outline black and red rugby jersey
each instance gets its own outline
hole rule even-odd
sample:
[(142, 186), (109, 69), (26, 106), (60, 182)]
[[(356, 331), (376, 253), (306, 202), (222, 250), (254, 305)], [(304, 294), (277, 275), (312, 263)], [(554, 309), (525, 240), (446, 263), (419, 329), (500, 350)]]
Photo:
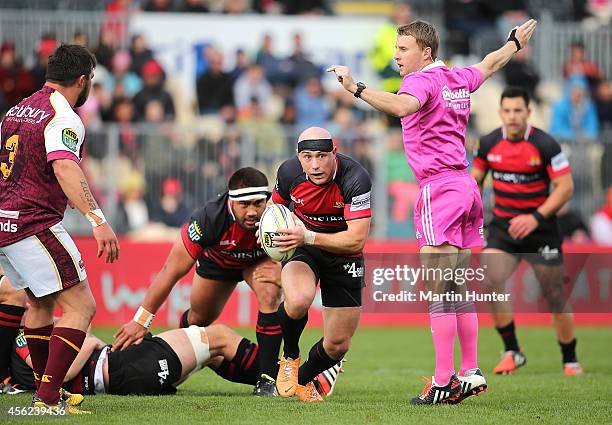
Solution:
[(308, 179), (302, 168), (297, 156), (285, 161), (279, 168), (275, 187), (273, 191), (272, 198), (275, 203), (289, 206), (292, 202), (294, 212), (304, 223), (308, 229), (323, 233), (336, 233), (348, 229), (346, 221), (357, 219), (371, 217), (371, 178), (363, 166), (348, 156), (341, 154), (337, 154), (337, 163), (336, 172), (332, 180), (324, 185), (316, 185)]
[(256, 230), (248, 231), (241, 227), (235, 219), (230, 207), (228, 191), (216, 199), (207, 202), (205, 206), (195, 211), (187, 224), (182, 227), (181, 234), (184, 245), (191, 256), (196, 260), (203, 256), (213, 261), (222, 268), (243, 270), (266, 255), (257, 243)]
[(512, 141), (508, 139), (504, 128), (499, 128), (480, 139), (480, 144), (473, 166), (486, 173), (490, 169), (492, 173), (495, 205), (493, 212), (495, 216), (506, 219), (522, 214), (534, 212), (547, 199), (551, 180), (561, 175), (571, 172), (569, 163), (556, 140), (545, 132), (529, 125), (521, 141)]

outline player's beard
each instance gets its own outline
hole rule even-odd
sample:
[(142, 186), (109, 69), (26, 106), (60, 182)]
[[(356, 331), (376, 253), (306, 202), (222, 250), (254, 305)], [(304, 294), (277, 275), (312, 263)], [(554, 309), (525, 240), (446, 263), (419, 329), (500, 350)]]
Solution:
[(90, 91), (91, 85), (91, 80), (88, 79), (87, 82), (80, 93), (75, 104), (75, 108), (77, 108), (83, 105), (86, 101), (88, 97)]

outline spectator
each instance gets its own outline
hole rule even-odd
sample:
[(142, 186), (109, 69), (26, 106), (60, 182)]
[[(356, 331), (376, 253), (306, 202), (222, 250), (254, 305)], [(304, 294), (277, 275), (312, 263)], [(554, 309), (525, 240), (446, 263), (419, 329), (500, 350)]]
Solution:
[(254, 141), (259, 160), (263, 162), (262, 166), (265, 168), (270, 167), (274, 161), (286, 154), (286, 146), (283, 131), (278, 122), (266, 116), (263, 106), (256, 97), (252, 97), (249, 107), (243, 109), (242, 113), (239, 119), (238, 125), (242, 132)]
[(279, 1), (275, 0), (252, 0), (252, 6), (253, 10), (261, 14), (273, 14), (277, 15), (282, 13), (283, 9)]
[(161, 197), (158, 209), (153, 217), (153, 221), (160, 222), (170, 227), (181, 227), (188, 219), (190, 215), (190, 211), (183, 199), (182, 186), (179, 180), (175, 178), (167, 178), (162, 182)]
[(131, 66), (131, 71), (137, 75), (141, 75), (143, 66), (149, 61), (153, 59), (153, 53), (147, 46), (145, 38), (141, 34), (137, 34), (132, 36), (130, 49), (131, 59), (132, 57)]
[(172, 0), (148, 0), (144, 7), (144, 11), (149, 12), (172, 12)]
[(131, 60), (130, 54), (125, 50), (119, 50), (114, 55), (112, 61), (112, 72), (107, 77), (105, 83), (105, 90), (109, 93), (115, 93), (115, 88), (120, 83), (123, 87), (123, 96), (132, 97), (142, 89), (143, 84), (141, 79), (137, 75), (132, 72), (130, 72)]
[(83, 32), (79, 30), (77, 30), (73, 35), (70, 44), (74, 44), (79, 45), (83, 47), (89, 48), (89, 39), (87, 35)]
[(240, 48), (235, 51), (235, 62), (234, 69), (230, 73), (232, 84), (236, 82), (236, 81), (248, 68), (250, 64), (250, 60), (245, 50)]
[(173, 100), (171, 96), (163, 87), (165, 77), (163, 69), (159, 63), (154, 60), (150, 60), (143, 66), (142, 73), (142, 77), (144, 85), (141, 91), (136, 94), (133, 99), (136, 111), (137, 120), (142, 120), (145, 115), (145, 108), (147, 103), (152, 100), (159, 100), (163, 106), (165, 118), (169, 120), (174, 119), (175, 113)]
[(143, 176), (136, 171), (132, 170), (128, 175), (121, 180), (119, 189), (120, 195), (120, 200), (118, 204), (117, 230), (121, 233), (133, 232), (143, 228), (149, 223), (149, 212), (143, 196), (144, 194), (145, 184)]
[(234, 85), (234, 94), (235, 104), (239, 114), (241, 109), (250, 106), (252, 98), (256, 97), (261, 105), (267, 105), (271, 98), (272, 94), (272, 89), (265, 77), (261, 66), (255, 64), (251, 64), (245, 73), (238, 79)]
[(135, 106), (129, 98), (120, 98), (115, 101), (113, 109), (114, 118), (119, 128), (119, 151), (121, 155), (129, 159), (133, 164), (137, 164), (139, 157), (139, 148), (140, 143), (138, 139), (138, 135), (133, 125), (135, 113)]
[(529, 46), (526, 46), (515, 54), (513, 58), (503, 69), (503, 70), (507, 86), (514, 86), (523, 88), (527, 91), (531, 99), (533, 99), (538, 103), (541, 101), (537, 95), (537, 87), (540, 81), (540, 77), (532, 63), (528, 58), (529, 52)]
[(377, 32), (374, 39), (374, 45), (369, 54), (370, 63), (380, 78), (382, 89), (386, 91), (396, 93), (399, 89), (402, 78), (399, 75), (398, 69), (394, 59), (395, 57), (395, 41), (397, 37), (397, 28), (412, 22), (412, 10), (409, 4), (401, 2), (395, 4), (390, 20), (384, 24)]
[[(106, 47), (112, 47), (113, 51), (116, 46), (120, 46), (123, 40), (127, 39), (128, 31), (128, 14), (137, 10), (137, 7), (132, 0), (113, 0), (106, 6), (106, 15), (101, 30), (101, 37)], [(102, 58), (108, 62), (101, 61), (97, 53), (98, 62), (103, 64), (106, 68), (110, 68), (112, 53), (108, 53)]]
[(266, 33), (263, 37), (261, 47), (257, 53), (255, 62), (262, 67), (265, 77), (272, 85), (287, 84), (291, 70), (291, 63), (282, 60), (273, 53), (273, 43), (272, 36)]
[(449, 33), (447, 40), (447, 47), (450, 43), (450, 52), (446, 55), (450, 57), (453, 53), (466, 55), (469, 54), (470, 39), (480, 32), (487, 30), (492, 29), (495, 16), (493, 10), (491, 10), (491, 2), (487, 2), (483, 0), (444, 0), (443, 7), (445, 23)]
[(598, 122), (597, 113), (594, 102), (591, 100), (586, 79), (583, 76), (575, 75), (566, 80), (564, 96), (553, 105), (550, 130), (551, 135), (560, 139), (570, 141), (595, 140), (598, 134)]
[(7, 104), (8, 108), (14, 106), (24, 98), (30, 95), (36, 90), (34, 80), (30, 72), (26, 70), (16, 57), (15, 45), (11, 42), (4, 42), (0, 47), (0, 90)]
[(304, 84), (308, 79), (315, 78), (319, 79), (321, 75), (319, 68), (307, 58), (307, 54), (304, 50), (303, 39), (301, 33), (295, 33), (293, 36), (293, 51), (289, 59), (291, 66), (291, 73), (293, 77), (293, 86), (298, 86)]
[(564, 65), (563, 70), (563, 74), (566, 79), (574, 75), (578, 75), (586, 77), (589, 83), (589, 86), (593, 89), (601, 79), (602, 75), (600, 68), (595, 63), (591, 62), (586, 58), (585, 47), (582, 41), (575, 41), (571, 44), (570, 49), (569, 57)]
[(205, 0), (184, 0), (183, 5), (178, 10), (182, 12), (193, 13), (205, 13), (210, 12)]
[(107, 69), (111, 69), (112, 58), (114, 54), (116, 45), (114, 39), (114, 35), (112, 30), (103, 28), (101, 32), (97, 47), (95, 48), (94, 53), (98, 62), (98, 64), (103, 66)]
[(330, 112), (325, 99), (321, 83), (318, 78), (310, 78), (305, 85), (299, 88), (295, 92), (294, 97), (297, 113), (297, 124), (302, 128), (317, 126), (323, 127), (326, 123)]
[(248, 5), (246, 0), (225, 0), (223, 7), (222, 13), (226, 14), (235, 15), (240, 15), (246, 13), (248, 9)]
[(604, 80), (599, 83), (596, 92), (596, 100), (599, 123), (602, 130), (612, 130), (612, 82)]
[(591, 232), (593, 239), (597, 244), (602, 245), (612, 246), (612, 186), (608, 188), (606, 204), (593, 216), (591, 223)]
[(30, 72), (34, 80), (34, 85), (36, 91), (42, 88), (46, 81), (46, 72), (49, 56), (53, 54), (57, 46), (57, 42), (54, 35), (48, 35), (42, 37), (38, 44), (36, 51), (36, 61)]
[(206, 52), (209, 68), (196, 80), (196, 87), (199, 110), (200, 114), (205, 114), (218, 113), (220, 109), (226, 108), (233, 109), (233, 84), (231, 75), (223, 70), (223, 55), (221, 51), (210, 47)]

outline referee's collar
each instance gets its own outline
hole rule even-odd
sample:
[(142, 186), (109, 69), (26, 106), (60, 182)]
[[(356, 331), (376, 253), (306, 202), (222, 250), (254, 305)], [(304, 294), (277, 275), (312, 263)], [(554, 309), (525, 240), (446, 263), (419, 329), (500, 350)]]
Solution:
[(436, 61), (426, 66), (422, 69), (421, 68), (421, 72), (424, 71), (438, 67), (444, 67), (447, 65), (441, 60), (436, 60)]

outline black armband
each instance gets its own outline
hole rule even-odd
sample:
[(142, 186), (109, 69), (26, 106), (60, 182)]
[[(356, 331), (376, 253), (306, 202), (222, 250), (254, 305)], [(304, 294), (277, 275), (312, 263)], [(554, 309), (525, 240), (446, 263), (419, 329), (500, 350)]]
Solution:
[(538, 225), (542, 224), (546, 219), (545, 218), (541, 213), (536, 210), (537, 211), (532, 212), (533, 217), (534, 216), (538, 223)]

